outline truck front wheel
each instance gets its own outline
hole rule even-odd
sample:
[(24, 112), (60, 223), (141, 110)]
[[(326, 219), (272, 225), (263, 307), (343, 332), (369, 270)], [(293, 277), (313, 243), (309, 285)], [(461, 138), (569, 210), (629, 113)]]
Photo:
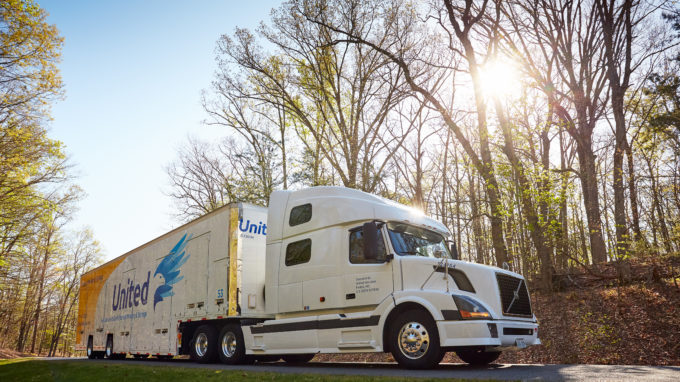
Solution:
[(218, 351), (220, 359), (223, 363), (233, 365), (246, 363), (247, 357), (245, 353), (245, 349), (242, 331), (240, 325), (227, 325), (221, 330), (218, 341)]
[(502, 352), (486, 352), (482, 349), (471, 349), (469, 350), (460, 350), (456, 351), (456, 353), (460, 359), (467, 363), (471, 365), (485, 365), (489, 364), (499, 358)]
[(398, 315), (396, 319), (390, 326), (389, 339), (391, 352), (394, 357), (401, 366), (411, 369), (425, 369), (434, 367), (442, 360), (444, 353), (441, 348), (436, 324), (429, 314), (423, 311), (417, 310), (409, 310)]
[(209, 325), (203, 325), (198, 328), (195, 333), (191, 345), (191, 356), (193, 360), (199, 363), (209, 363), (215, 361), (217, 353), (217, 337), (215, 328)]

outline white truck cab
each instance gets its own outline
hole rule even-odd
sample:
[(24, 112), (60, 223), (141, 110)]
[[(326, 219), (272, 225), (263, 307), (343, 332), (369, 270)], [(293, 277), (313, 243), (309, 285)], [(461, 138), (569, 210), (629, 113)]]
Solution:
[(526, 285), (522, 276), (498, 268), (454, 260), (445, 239), (451, 236), (446, 226), (414, 209), (361, 191), (338, 187), (316, 187), (299, 191), (276, 191), (271, 195), (267, 222), (265, 296), (266, 312), (273, 315), (274, 319), (243, 327), (246, 354), (300, 354), (391, 351), (398, 363), (406, 367), (431, 367), (440, 362), (446, 351), (454, 350), (468, 363), (487, 363), (495, 360), (503, 349), (519, 348), (540, 343), (537, 337), (537, 322), (532, 312)]
[[(401, 366), (409, 368), (431, 368), (440, 362), (446, 352), (455, 351), (466, 363), (487, 364), (497, 359), (501, 351), (540, 344), (537, 321), (532, 311), (526, 282), (521, 275), (494, 267), (457, 260), (456, 246), (449, 245), (450, 232), (444, 225), (417, 210), (371, 194), (340, 187), (315, 187), (296, 191), (276, 191), (271, 194), (268, 210), (243, 203), (233, 204), (179, 228), (82, 276), (78, 342), (90, 357), (155, 354), (147, 349), (161, 349), (157, 356), (188, 354), (198, 362), (220, 361), (231, 364), (283, 358), (286, 362), (306, 362), (319, 353), (391, 352)], [(133, 310), (122, 315), (128, 299)], [(113, 288), (113, 301), (107, 298)]]

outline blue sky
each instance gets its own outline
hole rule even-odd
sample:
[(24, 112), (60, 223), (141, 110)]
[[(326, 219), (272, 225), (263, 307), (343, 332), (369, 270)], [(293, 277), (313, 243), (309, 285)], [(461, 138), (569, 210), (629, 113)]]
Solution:
[(210, 87), (215, 67), (215, 44), (220, 35), (232, 33), (236, 26), (254, 28), (260, 21), (268, 19), (270, 9), (279, 5), (281, 1), (107, 1), (38, 0), (38, 4), (49, 13), (48, 21), (56, 25), (65, 40), (60, 67), (67, 97), (53, 106), (51, 136), (63, 142), (78, 177), (77, 182), (87, 193), (72, 227), (89, 226), (103, 246), (107, 260), (127, 252), (177, 226), (171, 199), (163, 194), (169, 185), (164, 167), (176, 157), (176, 151), (190, 135), (214, 140), (227, 134), (224, 129), (202, 125), (205, 115), (200, 103), (201, 91)]

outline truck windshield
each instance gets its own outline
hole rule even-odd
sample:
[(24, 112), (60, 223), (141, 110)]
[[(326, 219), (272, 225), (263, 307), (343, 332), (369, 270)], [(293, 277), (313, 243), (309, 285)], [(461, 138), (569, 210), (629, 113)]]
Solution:
[(429, 230), (407, 224), (391, 222), (387, 224), (389, 234), (394, 250), (400, 255), (409, 255), (438, 258), (452, 258), (445, 243), (444, 237), (439, 234)]

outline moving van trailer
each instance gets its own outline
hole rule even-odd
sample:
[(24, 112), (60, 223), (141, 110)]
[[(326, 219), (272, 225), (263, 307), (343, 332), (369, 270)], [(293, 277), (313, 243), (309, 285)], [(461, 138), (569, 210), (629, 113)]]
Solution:
[(268, 209), (245, 203), (231, 203), (180, 227), (81, 276), (76, 348), (86, 351), (89, 358), (124, 358), (128, 353), (134, 357), (190, 355), (197, 363), (219, 361), (229, 364), (278, 359), (298, 363), (308, 361), (317, 353), (391, 352), (401, 366), (409, 368), (431, 368), (440, 362), (446, 351), (455, 351), (465, 363), (486, 364), (495, 361), (502, 351), (540, 344), (537, 321), (533, 313), (526, 283), (521, 275), (502, 269), (458, 260), (455, 247), (446, 245), (450, 233), (444, 225), (414, 209), (374, 195), (341, 187), (316, 187), (295, 191), (276, 191), (271, 194)]

